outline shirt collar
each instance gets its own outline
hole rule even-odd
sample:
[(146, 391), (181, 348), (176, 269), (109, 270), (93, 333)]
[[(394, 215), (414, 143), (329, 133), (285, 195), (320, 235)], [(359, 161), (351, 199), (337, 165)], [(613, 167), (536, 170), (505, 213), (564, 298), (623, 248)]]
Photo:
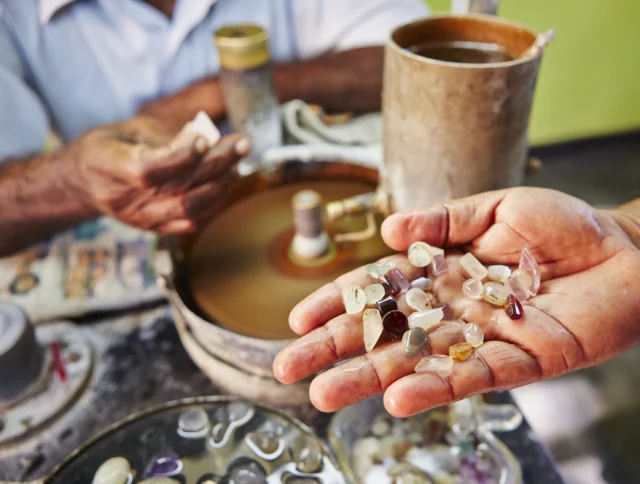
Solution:
[(39, 14), (40, 18), (40, 23), (44, 25), (48, 24), (54, 15), (60, 10), (64, 7), (78, 0), (40, 0)]
[(167, 51), (167, 55), (171, 57), (175, 54), (182, 43), (195, 27), (201, 23), (207, 16), (212, 7), (218, 0), (200, 0), (196, 1), (190, 0), (189, 2), (183, 1), (177, 1), (172, 24), (172, 31), (168, 40)]

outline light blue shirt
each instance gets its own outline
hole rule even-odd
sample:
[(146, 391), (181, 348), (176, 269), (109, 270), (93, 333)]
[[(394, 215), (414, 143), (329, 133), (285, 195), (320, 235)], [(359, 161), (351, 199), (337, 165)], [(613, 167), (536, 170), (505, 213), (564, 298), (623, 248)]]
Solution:
[(282, 62), (308, 58), (332, 51), (382, 44), (395, 26), (429, 14), (423, 0), (177, 0), (173, 18), (168, 18), (141, 0), (0, 0), (0, 160), (40, 152), (51, 129), (55, 129), (65, 142), (72, 141), (88, 129), (132, 117), (146, 101), (177, 92), (193, 82), (218, 72), (218, 58), (212, 40), (213, 32), (226, 23), (258, 23), (269, 32), (272, 54), (275, 60)]

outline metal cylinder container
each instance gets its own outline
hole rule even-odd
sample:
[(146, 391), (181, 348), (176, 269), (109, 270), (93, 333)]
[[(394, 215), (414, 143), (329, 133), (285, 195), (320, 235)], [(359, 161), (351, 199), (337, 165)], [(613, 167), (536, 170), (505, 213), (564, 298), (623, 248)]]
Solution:
[[(536, 33), (513, 22), (487, 15), (429, 17), (397, 28), (392, 34), (386, 47), (383, 96), (385, 188), (391, 193), (396, 210), (408, 210), (484, 191), (514, 186), (523, 183), (528, 147), (527, 128), (541, 55), (520, 57), (536, 41)], [(475, 51), (468, 46), (480, 46), (488, 50)]]

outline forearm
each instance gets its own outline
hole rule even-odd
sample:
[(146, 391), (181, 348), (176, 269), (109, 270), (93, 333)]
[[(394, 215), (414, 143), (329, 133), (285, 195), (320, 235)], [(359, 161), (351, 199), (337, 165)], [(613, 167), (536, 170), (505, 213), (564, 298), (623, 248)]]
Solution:
[[(328, 54), (324, 56), (299, 62), (276, 65), (274, 69), (274, 81), (277, 96), (282, 103), (298, 98), (311, 104), (318, 104), (329, 111), (371, 112), (380, 110), (383, 72), (383, 47), (367, 47), (341, 52)], [(205, 111), (213, 120), (225, 114), (223, 94), (217, 77), (210, 77), (197, 82), (180, 92), (154, 101), (142, 107), (138, 114), (150, 116), (159, 120), (173, 132), (177, 132), (201, 110)]]
[(614, 216), (621, 227), (628, 235), (637, 247), (640, 248), (640, 198), (639, 198), (621, 206), (617, 209), (613, 211)]
[(294, 99), (300, 99), (308, 103), (317, 104), (329, 111), (345, 112), (347, 111), (360, 113), (380, 110), (383, 72), (384, 47), (367, 47), (327, 55), (297, 63), (278, 65), (275, 70), (275, 84), (279, 99), (284, 102)]
[(0, 256), (8, 255), (42, 239), (46, 236), (98, 215), (96, 210), (83, 203), (79, 193), (72, 181), (74, 175), (73, 164), (73, 150), (65, 149), (55, 153), (6, 162), (0, 166), (0, 238)]

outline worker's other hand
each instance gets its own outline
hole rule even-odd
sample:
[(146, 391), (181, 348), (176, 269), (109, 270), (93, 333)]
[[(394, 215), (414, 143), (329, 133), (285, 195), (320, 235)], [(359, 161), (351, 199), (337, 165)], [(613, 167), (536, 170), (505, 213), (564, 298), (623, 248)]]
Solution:
[[(333, 411), (384, 391), (386, 409), (395, 416), (403, 417), (477, 393), (512, 388), (598, 363), (613, 357), (640, 340), (640, 251), (616, 221), (617, 212), (597, 210), (577, 199), (555, 191), (530, 188), (516, 188), (482, 194), (417, 211), (392, 215), (382, 225), (382, 234), (386, 244), (399, 251), (406, 251), (412, 242), (421, 240), (438, 247), (461, 248), (472, 253), (485, 264), (517, 265), (523, 248), (529, 247), (542, 269), (542, 283), (538, 294), (524, 303), (524, 318), (512, 322), (503, 308), (462, 296), (462, 284), (468, 277), (459, 266), (460, 251), (452, 250), (448, 256), (449, 272), (434, 279), (433, 291), (440, 302), (450, 304), (454, 317), (429, 332), (429, 346), (422, 353), (447, 354), (449, 345), (464, 341), (460, 320), (479, 323), (485, 334), (485, 341), (468, 360), (456, 362), (450, 376), (444, 378), (432, 373), (413, 373), (421, 357), (405, 358), (400, 342), (385, 344), (364, 355), (362, 315), (345, 315), (340, 290), (353, 283), (364, 287), (374, 281), (361, 268), (345, 275), (306, 298), (290, 314), (290, 326), (302, 337), (283, 350), (275, 359), (274, 370), (277, 379), (287, 383), (295, 382), (347, 358), (352, 359), (317, 376), (311, 384), (310, 397), (315, 406), (324, 411)], [(404, 254), (391, 257), (411, 281), (424, 274), (424, 270), (410, 265)]]
[(94, 129), (86, 134), (70, 147), (76, 167), (75, 184), (87, 204), (105, 214), (115, 217), (132, 226), (161, 233), (182, 233), (192, 231), (210, 219), (223, 205), (229, 190), (229, 184), (235, 175), (234, 164), (249, 151), (249, 141), (241, 135), (225, 136), (211, 149), (204, 138), (183, 131), (175, 138), (155, 119), (139, 117), (128, 121)]

